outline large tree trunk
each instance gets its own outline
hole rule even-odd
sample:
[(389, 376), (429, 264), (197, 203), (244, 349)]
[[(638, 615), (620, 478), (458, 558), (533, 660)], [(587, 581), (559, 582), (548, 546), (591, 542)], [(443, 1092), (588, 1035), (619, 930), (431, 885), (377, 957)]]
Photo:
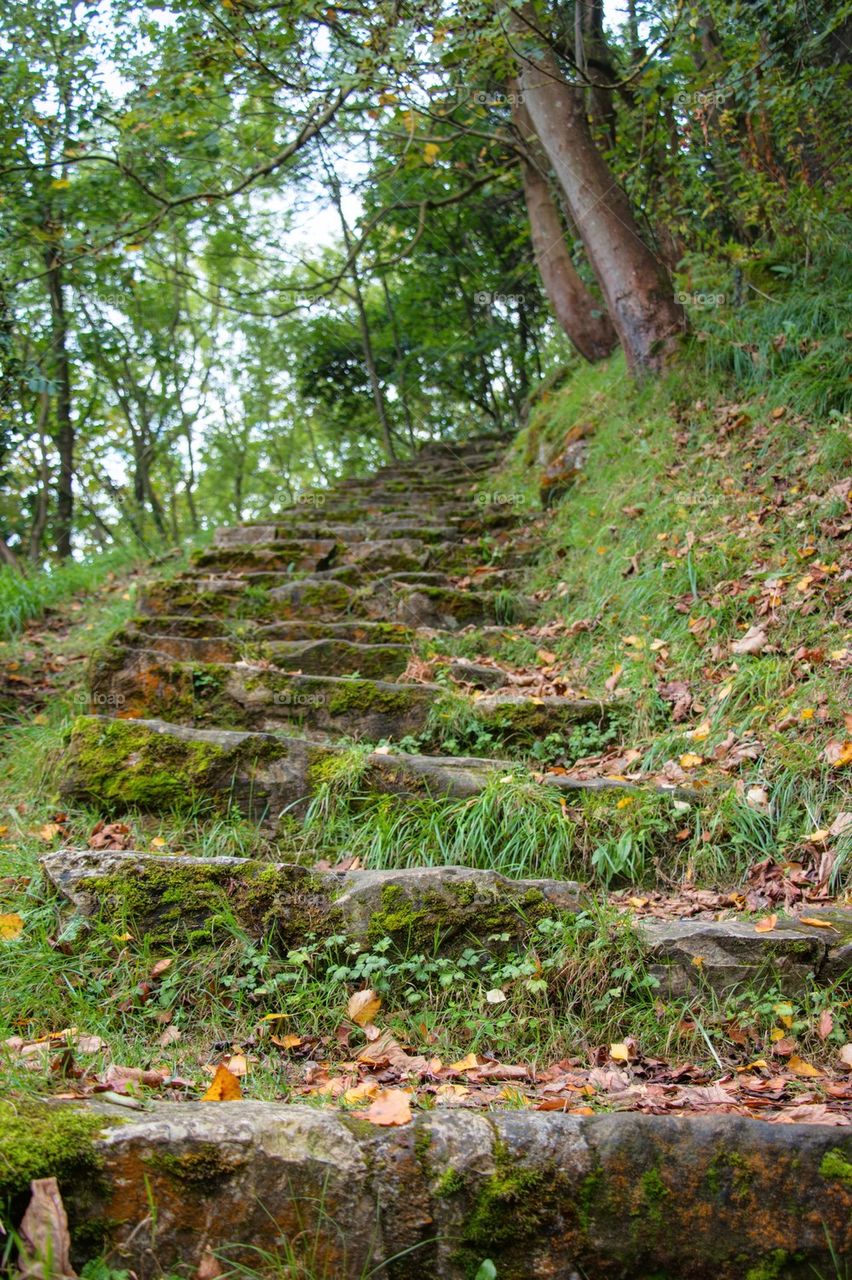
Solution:
[(567, 84), (549, 47), (536, 33), (537, 22), (534, 11), (527, 7), (513, 19), (516, 32), (526, 37), (519, 53), (519, 82), (524, 105), (565, 195), (566, 202), (604, 296), (630, 368), (636, 374), (661, 368), (675, 352), (686, 325), (684, 311), (675, 301), (670, 281), (663, 267), (643, 241), (625, 193), (621, 190), (593, 141), (585, 111), (583, 90)]
[(509, 83), (514, 122), (524, 142), (527, 153), (521, 162), (524, 193), (535, 260), (547, 295), (560, 326), (583, 357), (592, 363), (608, 356), (617, 344), (616, 333), (602, 306), (587, 289), (575, 267), (568, 249), (560, 215), (546, 176), (547, 161), (514, 81)]
[(70, 557), (72, 550), (72, 539), (74, 496), (73, 492), (75, 435), (72, 417), (72, 396), (69, 358), (67, 351), (67, 320), (61, 264), (56, 251), (49, 247), (45, 253), (46, 277), (51, 313), (51, 339), (53, 372), (57, 386), (55, 406), (56, 418), (56, 444), (59, 456), (59, 471), (57, 487), (56, 528), (56, 549), (61, 560)]

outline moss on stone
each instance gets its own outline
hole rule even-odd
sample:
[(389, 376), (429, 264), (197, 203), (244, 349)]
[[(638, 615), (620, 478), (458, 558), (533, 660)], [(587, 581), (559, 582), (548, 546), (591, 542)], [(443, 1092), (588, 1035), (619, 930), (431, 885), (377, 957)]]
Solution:
[(435, 1196), (439, 1198), (446, 1198), (456, 1194), (463, 1190), (465, 1184), (461, 1174), (455, 1167), (449, 1166), (441, 1175), (437, 1181), (434, 1191)]
[(455, 884), (446, 884), (442, 891), (428, 890), (416, 904), (398, 885), (388, 884), (382, 888), (379, 908), (373, 913), (368, 927), (367, 940), (371, 945), (389, 936), (399, 949), (418, 950), (430, 947), (438, 934), (445, 952), (454, 939), (461, 941), (470, 934), (482, 945), (492, 935), (508, 934), (511, 939), (526, 936), (538, 921), (553, 914), (553, 907), (539, 890), (531, 888), (520, 894), (505, 893), (484, 902), (478, 899), (476, 885), (470, 880)]
[(784, 1249), (775, 1249), (764, 1259), (751, 1268), (745, 1273), (744, 1280), (779, 1280), (789, 1260), (789, 1254)]
[(658, 1168), (654, 1168), (645, 1171), (641, 1176), (639, 1186), (641, 1202), (632, 1212), (642, 1216), (644, 1222), (650, 1223), (657, 1227), (662, 1225), (665, 1214), (665, 1204), (671, 1194), (670, 1188), (665, 1183)]
[(549, 1166), (535, 1169), (521, 1167), (502, 1142), (495, 1144), (495, 1170), (478, 1185), (473, 1205), (462, 1226), (461, 1245), (454, 1256), (467, 1276), (474, 1277), (483, 1258), (492, 1257), (502, 1280), (524, 1280), (530, 1273), (529, 1243), (531, 1239), (543, 1235), (553, 1217), (554, 1191), (559, 1189), (560, 1177), (558, 1170)]
[(825, 1154), (820, 1165), (819, 1173), (826, 1178), (840, 1180), (845, 1186), (852, 1187), (852, 1163), (839, 1148), (833, 1148)]
[(296, 865), (282, 867), (248, 859), (239, 866), (181, 866), (172, 861), (133, 865), (110, 875), (88, 877), (80, 882), (80, 890), (93, 896), (102, 909), (133, 924), (137, 933), (145, 935), (153, 946), (207, 946), (229, 933), (226, 922), (234, 919), (255, 938), (272, 934), (283, 950), (302, 943), (307, 935), (328, 936), (339, 924), (338, 913), (332, 908), (324, 881)]
[(360, 713), (402, 714), (414, 707), (423, 700), (423, 691), (413, 686), (411, 690), (400, 690), (384, 688), (374, 681), (370, 680), (353, 679), (344, 681), (335, 687), (328, 700), (328, 713), (333, 716), (347, 715), (353, 712)]
[(244, 1162), (244, 1158), (235, 1156), (215, 1143), (203, 1143), (181, 1153), (157, 1152), (146, 1158), (145, 1162), (153, 1169), (162, 1172), (176, 1183), (200, 1190), (213, 1189), (218, 1182), (232, 1175)]
[(156, 732), (131, 720), (103, 721), (82, 716), (73, 725), (70, 744), (72, 771), (65, 790), (70, 794), (88, 798), (106, 806), (134, 807), (156, 810), (187, 807), (193, 803), (197, 792), (208, 790), (211, 774), (222, 765), (228, 754), (226, 749), (211, 743), (185, 740)]
[(63, 1183), (89, 1183), (100, 1171), (100, 1159), (95, 1149), (95, 1138), (107, 1125), (103, 1118), (63, 1104), (0, 1101), (0, 1201), (8, 1201), (27, 1194), (31, 1180), (54, 1176), (63, 1188)]

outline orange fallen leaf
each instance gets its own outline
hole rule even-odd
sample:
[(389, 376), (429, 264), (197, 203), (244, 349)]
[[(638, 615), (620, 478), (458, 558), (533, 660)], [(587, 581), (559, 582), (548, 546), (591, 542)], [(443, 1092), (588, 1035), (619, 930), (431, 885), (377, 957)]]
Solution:
[(695, 753), (688, 752), (683, 754), (679, 758), (679, 763), (683, 769), (690, 769), (695, 768), (703, 763), (703, 756)]
[(409, 1123), (412, 1119), (410, 1096), (406, 1091), (399, 1089), (389, 1089), (378, 1092), (368, 1110), (359, 1114), (364, 1119), (375, 1125), (382, 1126), (401, 1126)]
[(273, 1036), (270, 1037), (272, 1043), (281, 1048), (288, 1049), (299, 1047), (302, 1043), (302, 1037), (293, 1033), (288, 1033), (281, 1037)]
[(833, 924), (829, 921), (819, 917), (807, 916), (800, 916), (799, 923), (814, 927), (831, 929), (837, 931), (837, 926)]
[(381, 1000), (372, 989), (368, 988), (352, 994), (347, 1004), (347, 1013), (350, 1019), (358, 1025), (363, 1027), (371, 1022), (381, 1006)]
[(238, 1078), (224, 1064), (220, 1064), (217, 1068), (213, 1079), (208, 1089), (200, 1101), (215, 1102), (239, 1100), (242, 1096), (242, 1092)]
[(756, 922), (755, 927), (756, 932), (762, 933), (769, 932), (775, 929), (778, 921), (778, 915), (774, 913)]

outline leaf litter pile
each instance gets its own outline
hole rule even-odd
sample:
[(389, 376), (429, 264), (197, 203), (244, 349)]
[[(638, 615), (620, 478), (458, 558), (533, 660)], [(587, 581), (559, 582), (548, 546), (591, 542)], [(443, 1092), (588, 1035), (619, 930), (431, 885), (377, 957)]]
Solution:
[[(266, 1014), (244, 1045), (213, 1045), (213, 1053), (197, 1057), (192, 1070), (179, 1073), (166, 1064), (144, 1069), (109, 1062), (109, 1046), (98, 1036), (79, 1035), (73, 1027), (31, 1042), (14, 1036), (4, 1043), (7, 1056), (50, 1078), (53, 1096), (67, 1100), (96, 1098), (137, 1111), (154, 1101), (235, 1101), (252, 1096), (252, 1074), (273, 1071), (281, 1098), (341, 1109), (378, 1126), (406, 1125), (416, 1109), (505, 1107), (591, 1116), (601, 1110), (690, 1115), (725, 1112), (780, 1123), (808, 1122), (836, 1126), (852, 1125), (852, 1042), (837, 1048), (830, 1067), (817, 1067), (800, 1054), (795, 1038), (784, 1033), (791, 1023), (790, 1007), (779, 1003), (771, 1054), (749, 1059), (749, 1034), (732, 1024), (729, 1038), (742, 1049), (742, 1063), (726, 1065), (718, 1058), (715, 1072), (690, 1062), (672, 1063), (645, 1055), (633, 1037), (594, 1049), (586, 1058), (569, 1057), (542, 1068), (471, 1053), (450, 1063), (401, 1043), (374, 1021), (381, 1011), (381, 998), (369, 988), (354, 992), (333, 1036), (305, 1036), (280, 1030), (288, 1015)], [(830, 1036), (834, 1022), (827, 1008), (821, 1012), (815, 1032), (823, 1042)], [(158, 1040), (161, 1050), (172, 1048), (182, 1034), (169, 1026)], [(506, 997), (499, 988), (486, 996), (493, 1004)], [(95, 1069), (93, 1058), (108, 1064)]]

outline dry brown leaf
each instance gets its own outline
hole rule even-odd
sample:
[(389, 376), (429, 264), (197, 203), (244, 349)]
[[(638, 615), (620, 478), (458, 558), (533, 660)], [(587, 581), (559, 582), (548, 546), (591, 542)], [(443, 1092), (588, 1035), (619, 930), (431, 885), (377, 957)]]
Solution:
[(763, 933), (772, 931), (776, 928), (778, 921), (778, 915), (774, 913), (756, 922), (754, 927), (756, 932)]
[(175, 1026), (169, 1025), (160, 1037), (158, 1043), (161, 1048), (166, 1048), (177, 1042), (181, 1039), (181, 1030)]
[(752, 655), (761, 653), (768, 643), (768, 637), (761, 626), (753, 626), (738, 640), (731, 643), (730, 647), (732, 652), (739, 655)]
[(353, 994), (349, 999), (347, 1006), (347, 1013), (350, 1019), (358, 1025), (362, 1027), (372, 1022), (381, 1005), (381, 999), (372, 989), (368, 988)]
[(217, 1068), (213, 1079), (208, 1089), (202, 1097), (200, 1101), (215, 1102), (239, 1100), (242, 1096), (239, 1080), (224, 1064), (220, 1064)]
[(799, 923), (819, 928), (830, 929), (837, 931), (837, 926), (833, 924), (829, 921), (820, 917), (810, 916), (800, 916)]
[(67, 1216), (56, 1178), (52, 1177), (31, 1181), (31, 1198), (20, 1226), (21, 1247), (18, 1265), (18, 1280), (76, 1280), (76, 1274), (70, 1262), (70, 1238)]
[(205, 1248), (200, 1260), (196, 1274), (195, 1280), (216, 1280), (224, 1274), (223, 1268), (216, 1256), (208, 1245)]
[(852, 1071), (852, 1043), (847, 1043), (840, 1048), (838, 1054), (838, 1058), (841, 1068), (847, 1071)]
[(822, 1041), (826, 1040), (833, 1030), (833, 1016), (831, 1010), (825, 1008), (820, 1014), (816, 1028), (817, 1034)]

